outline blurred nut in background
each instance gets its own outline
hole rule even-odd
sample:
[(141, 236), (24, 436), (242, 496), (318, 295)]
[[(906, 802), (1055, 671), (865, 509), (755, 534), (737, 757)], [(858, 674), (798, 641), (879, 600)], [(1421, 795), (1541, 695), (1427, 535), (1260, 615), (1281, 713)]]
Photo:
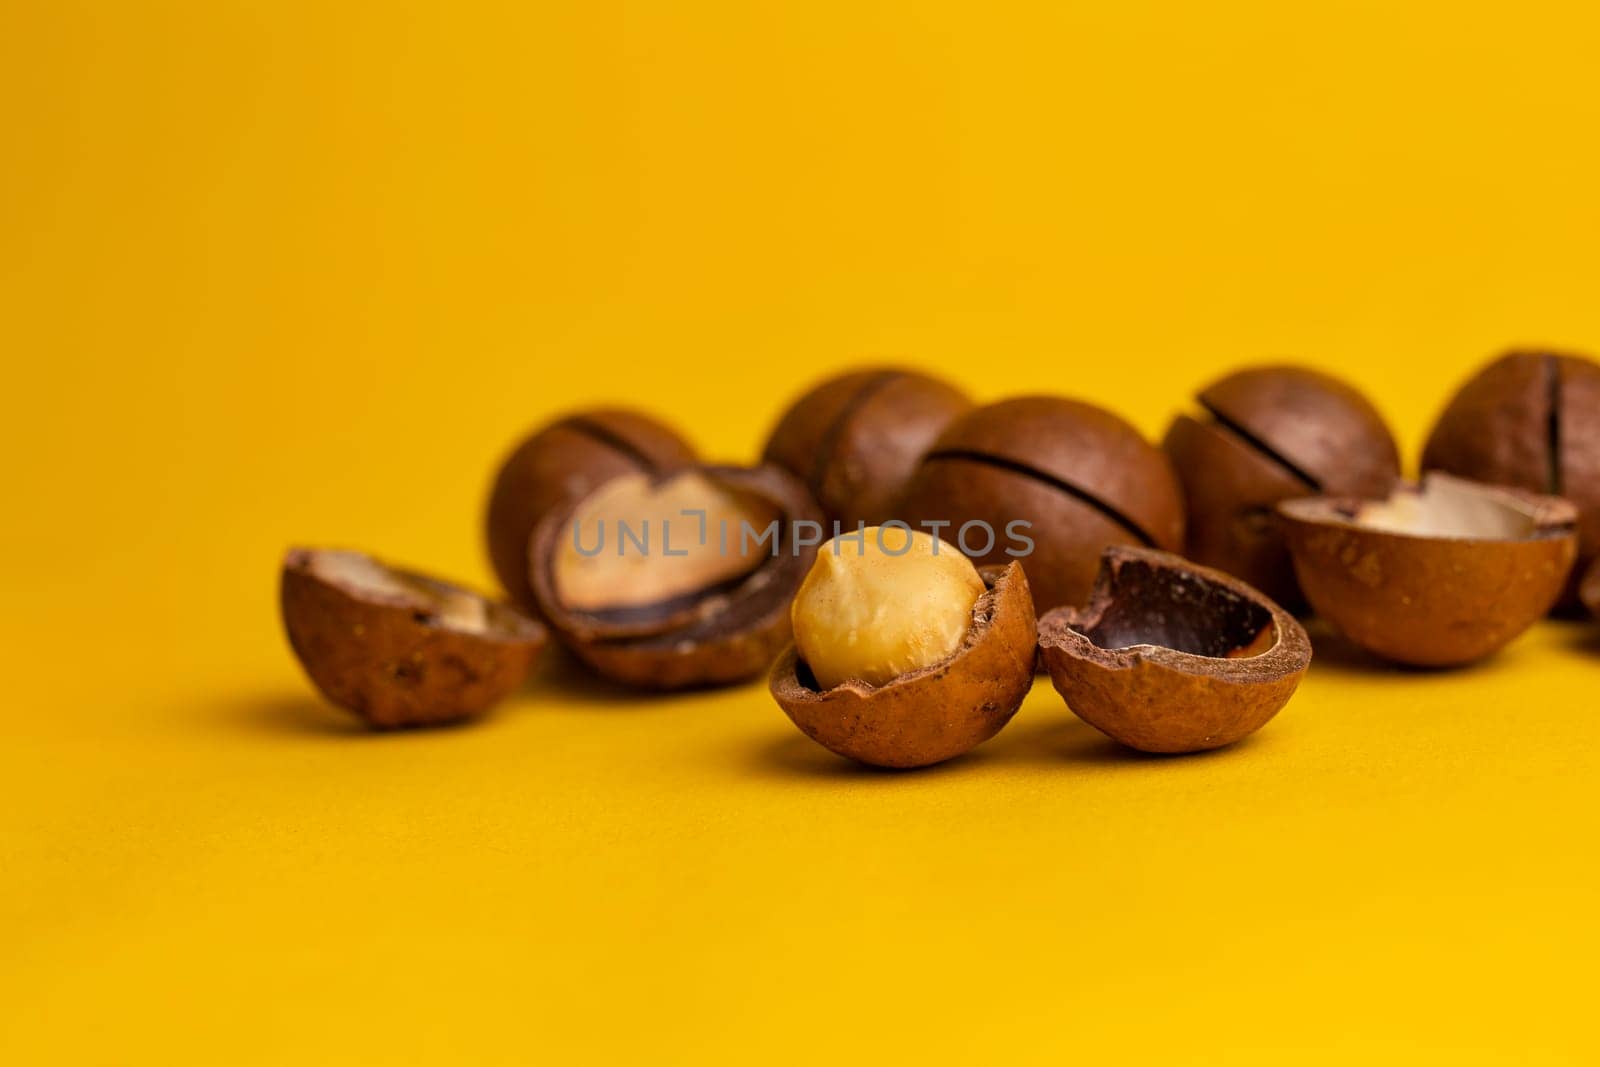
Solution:
[[(1090, 404), (1064, 398), (1036, 396), (1008, 400), (977, 409), (951, 423), (919, 465), (902, 503), (902, 519), (925, 529), (927, 523), (949, 524), (932, 531), (981, 563), (1000, 564), (1020, 557), (1040, 610), (1084, 601), (1093, 585), (1102, 549), (1111, 544), (1136, 544), (1178, 551), (1183, 545), (1183, 504), (1177, 479), (1166, 456), (1120, 417)], [(1024, 533), (1033, 541), (1032, 553), (1016, 558), (1007, 530), (1018, 519), (1032, 524)], [(966, 523), (982, 523), (968, 535), (962, 531)]]
[(1118, 546), (1106, 550), (1093, 596), (1083, 608), (1058, 608), (1039, 619), (1040, 654), (1058, 692), (1075, 714), (1119, 743), (1150, 753), (1181, 753), (1211, 749), (1236, 742), (1269, 722), (1293, 695), (1311, 660), (1311, 647), (1304, 629), (1285, 610), (1240, 580), (1163, 552)]
[(351, 551), (292, 549), (286, 554), (281, 573), (281, 611), (290, 644), (310, 678), (330, 701), (356, 714), (374, 727), (443, 724), (479, 714), (519, 687), (547, 638), (542, 625), (468, 590), (429, 577), (389, 567), (365, 555)]
[(486, 512), (486, 539), (492, 566), (501, 584), (513, 601), (529, 612), (539, 611), (527, 570), (529, 540), (538, 521), (558, 505), (588, 493), (614, 476), (632, 473), (660, 475), (695, 463), (694, 450), (677, 432), (648, 415), (624, 409), (604, 409), (566, 416), (546, 425), (519, 443), (501, 465), (492, 488)]
[(1600, 560), (1589, 567), (1580, 587), (1580, 594), (1582, 602), (1591, 615), (1600, 618)]
[(761, 675), (791, 637), (789, 607), (822, 539), (822, 516), (803, 486), (778, 467), (693, 466), (663, 476), (636, 472), (620, 475), (549, 513), (539, 524), (529, 544), (529, 568), (539, 609), (563, 644), (600, 676), (645, 689), (674, 689), (735, 683)]
[(1385, 499), (1299, 498), (1279, 505), (1299, 582), (1313, 608), (1354, 643), (1382, 657), (1404, 664), (1432, 667), (1457, 666), (1488, 656), (1522, 633), (1550, 609), (1566, 587), (1576, 553), (1576, 509), (1566, 500), (1434, 474), (1426, 475), (1419, 487), (1400, 486)]
[(1400, 477), (1398, 452), (1389, 429), (1374, 406), (1356, 389), (1324, 373), (1297, 366), (1262, 366), (1234, 372), (1201, 390), (1196, 397), (1203, 416), (1178, 415), (1163, 442), (1182, 483), (1187, 505), (1187, 554), (1197, 561), (1239, 577), (1282, 604), (1295, 608), (1302, 600), (1274, 506), (1283, 500), (1306, 495), (1383, 496)]
[(1576, 581), (1600, 554), (1600, 365), (1583, 356), (1536, 352), (1512, 352), (1487, 365), (1461, 387), (1442, 413), (1426, 443), (1422, 463), (1424, 471), (1437, 470), (1478, 481), (1568, 498), (1579, 510), (1579, 564), (1562, 603), (1569, 608), (1576, 604)]
[(828, 518), (846, 530), (896, 519), (893, 509), (917, 463), (950, 421), (973, 407), (964, 392), (939, 379), (912, 370), (874, 367), (825, 380), (801, 397), (782, 416), (765, 446), (763, 461), (781, 466), (807, 485)]

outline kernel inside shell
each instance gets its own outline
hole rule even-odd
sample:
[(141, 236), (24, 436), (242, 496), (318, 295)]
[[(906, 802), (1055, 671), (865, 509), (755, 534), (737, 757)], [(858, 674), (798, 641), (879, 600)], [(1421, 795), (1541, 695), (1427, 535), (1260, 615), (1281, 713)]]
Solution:
[(971, 624), (973, 606), (986, 588), (975, 566), (955, 547), (924, 532), (894, 527), (873, 527), (824, 543), (791, 608), (796, 646), (817, 685), (828, 689), (853, 679), (877, 686), (950, 657), (961, 644)]

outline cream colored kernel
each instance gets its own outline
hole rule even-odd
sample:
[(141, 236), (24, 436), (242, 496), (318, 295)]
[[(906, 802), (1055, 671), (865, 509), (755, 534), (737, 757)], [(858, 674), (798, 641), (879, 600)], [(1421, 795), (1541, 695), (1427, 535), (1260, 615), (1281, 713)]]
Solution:
[(854, 534), (825, 543), (792, 604), (791, 614), (798, 651), (821, 687), (830, 688), (853, 678), (876, 686), (947, 658), (958, 649), (970, 625), (973, 606), (985, 587), (974, 566), (958, 549), (921, 531), (871, 527), (859, 541)]

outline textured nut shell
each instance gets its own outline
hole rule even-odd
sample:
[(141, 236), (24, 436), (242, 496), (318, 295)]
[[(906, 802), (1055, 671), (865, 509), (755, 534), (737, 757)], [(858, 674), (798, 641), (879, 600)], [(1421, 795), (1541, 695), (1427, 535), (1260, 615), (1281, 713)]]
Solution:
[(1230, 375), (1201, 391), (1198, 398), (1205, 408), (1243, 430), (1316, 483), (1305, 489), (1340, 495), (1373, 496), (1385, 494), (1399, 478), (1399, 457), (1393, 436), (1379, 412), (1361, 392), (1339, 379), (1306, 367), (1280, 365), (1248, 368)]
[[(634, 619), (622, 623), (565, 607), (556, 596), (550, 567), (581, 498), (575, 498), (550, 513), (538, 524), (530, 543), (530, 571), (535, 597), (541, 611), (563, 645), (602, 676), (638, 688), (664, 690), (731, 684), (759, 676), (791, 637), (789, 603), (816, 555), (816, 546), (782, 551), (733, 587), (646, 622)], [(776, 467), (739, 468), (704, 466), (696, 468), (712, 480), (771, 501), (780, 510), (785, 531), (798, 521), (822, 522), (820, 511), (798, 480)]]
[[(1266, 724), (1292, 697), (1311, 659), (1311, 647), (1305, 631), (1292, 616), (1252, 587), (1228, 575), (1162, 552), (1126, 547), (1108, 548), (1092, 600), (1083, 609), (1061, 608), (1046, 614), (1039, 622), (1040, 654), (1056, 688), (1074, 714), (1121, 744), (1151, 753), (1180, 753), (1212, 749), (1236, 742)], [(1258, 655), (1236, 658), (1202, 656), (1154, 644), (1115, 649), (1100, 648), (1072, 626), (1094, 620), (1118, 594), (1118, 573), (1131, 562), (1179, 572), (1190, 583), (1221, 588), (1269, 613), (1274, 642)]]
[(791, 645), (773, 667), (768, 686), (781, 708), (804, 733), (834, 753), (875, 766), (901, 768), (924, 766), (959, 756), (998, 733), (1010, 720), (1033, 684), (1035, 660), (1035, 618), (1028, 584), (1020, 566), (1014, 563), (1004, 569), (974, 607), (972, 627), (962, 645), (949, 659), (876, 687), (852, 681), (825, 691), (812, 690), (800, 680), (798, 656)]
[(1282, 466), (1221, 425), (1181, 415), (1172, 423), (1163, 444), (1183, 484), (1188, 512), (1188, 555), (1198, 562), (1235, 575), (1280, 603), (1293, 607), (1302, 600), (1293, 572), (1292, 562), (1274, 508), (1279, 501), (1305, 494), (1307, 487)]
[(918, 462), (950, 422), (973, 406), (966, 394), (946, 382), (918, 372), (896, 368), (875, 368), (850, 373), (824, 382), (800, 398), (781, 418), (764, 449), (763, 461), (783, 467), (807, 485), (828, 518), (847, 530), (862, 524), (873, 526), (896, 517), (893, 510)]
[(674, 431), (650, 416), (629, 410), (607, 409), (569, 416), (543, 427), (516, 446), (500, 467), (490, 494), (485, 520), (488, 551), (497, 578), (514, 602), (531, 613), (538, 610), (527, 573), (528, 541), (540, 518), (562, 503), (587, 494), (612, 477), (642, 470), (658, 474), (694, 463), (694, 450)]
[[(987, 554), (969, 553), (976, 564), (1002, 566), (1016, 560), (1005, 551), (1016, 546), (1006, 537), (1006, 523), (1023, 518), (1034, 524), (1026, 533), (1034, 542), (1033, 551), (1022, 560), (1035, 601), (1041, 610), (1083, 600), (1092, 587), (1100, 553), (1106, 546), (1134, 540), (1128, 529), (1074, 496), (1024, 474), (961, 458), (940, 457), (923, 462), (903, 509), (909, 522), (944, 521), (954, 524), (938, 533), (944, 539), (955, 544), (961, 522), (985, 521), (996, 534), (995, 544)], [(962, 551), (982, 547), (982, 535), (974, 534)]]
[(1337, 509), (1358, 507), (1358, 499), (1308, 498), (1279, 505), (1300, 585), (1313, 608), (1356, 644), (1386, 659), (1417, 666), (1454, 666), (1478, 660), (1498, 650), (1548, 612), (1565, 588), (1576, 554), (1575, 511), (1566, 500), (1505, 489), (1493, 491), (1519, 497), (1535, 507), (1546, 535), (1519, 539), (1488, 539), (1425, 537), (1361, 527), (1340, 516)]
[[(494, 626), (485, 633), (464, 632), (418, 619), (414, 606), (356, 594), (310, 571), (313, 552), (296, 548), (287, 554), (281, 573), (281, 611), (290, 645), (315, 686), (332, 702), (353, 712), (374, 726), (389, 727), (443, 723), (479, 714), (520, 686), (546, 640), (545, 628), (501, 605), (489, 605)], [(396, 572), (422, 584), (446, 585), (420, 575)]]

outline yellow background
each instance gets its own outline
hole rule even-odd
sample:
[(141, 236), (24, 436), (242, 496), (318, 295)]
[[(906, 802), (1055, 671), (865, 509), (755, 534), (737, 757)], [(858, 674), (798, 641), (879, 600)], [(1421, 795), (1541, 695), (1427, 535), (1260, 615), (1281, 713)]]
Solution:
[(1021, 391), (1067, 392), (1117, 407), (1154, 436), (1199, 383), (1240, 362), (1283, 355), (1340, 372), (1373, 393), (1412, 457), (1445, 395), (1478, 361), (1511, 342), (1600, 348), (1597, 24), (1591, 5), (1338, 4), (610, 3), (142, 3), (11, 0), (0, 11), (0, 356), (6, 368), (5, 739), (0, 744), (0, 1048), (7, 1062), (1027, 1062), (1593, 1061), (1600, 628), (1548, 623), (1483, 667), (1446, 675), (1382, 670), (1327, 645), (1297, 698), (1270, 728), (1234, 750), (1184, 760), (1134, 758), (1101, 741), (1041, 685), (1008, 731), (967, 759), (920, 774), (863, 773), (808, 745), (756, 686), (697, 696), (631, 700), (553, 663), (495, 718), (470, 729), (369, 737), (314, 700), (278, 632), (275, 567), (286, 544), (340, 542), (487, 585), (477, 520), (490, 470), (514, 437), (555, 411), (601, 401), (644, 402), (676, 420), (712, 456), (749, 458), (783, 403), (813, 378), (868, 356), (936, 368), (987, 399)]

